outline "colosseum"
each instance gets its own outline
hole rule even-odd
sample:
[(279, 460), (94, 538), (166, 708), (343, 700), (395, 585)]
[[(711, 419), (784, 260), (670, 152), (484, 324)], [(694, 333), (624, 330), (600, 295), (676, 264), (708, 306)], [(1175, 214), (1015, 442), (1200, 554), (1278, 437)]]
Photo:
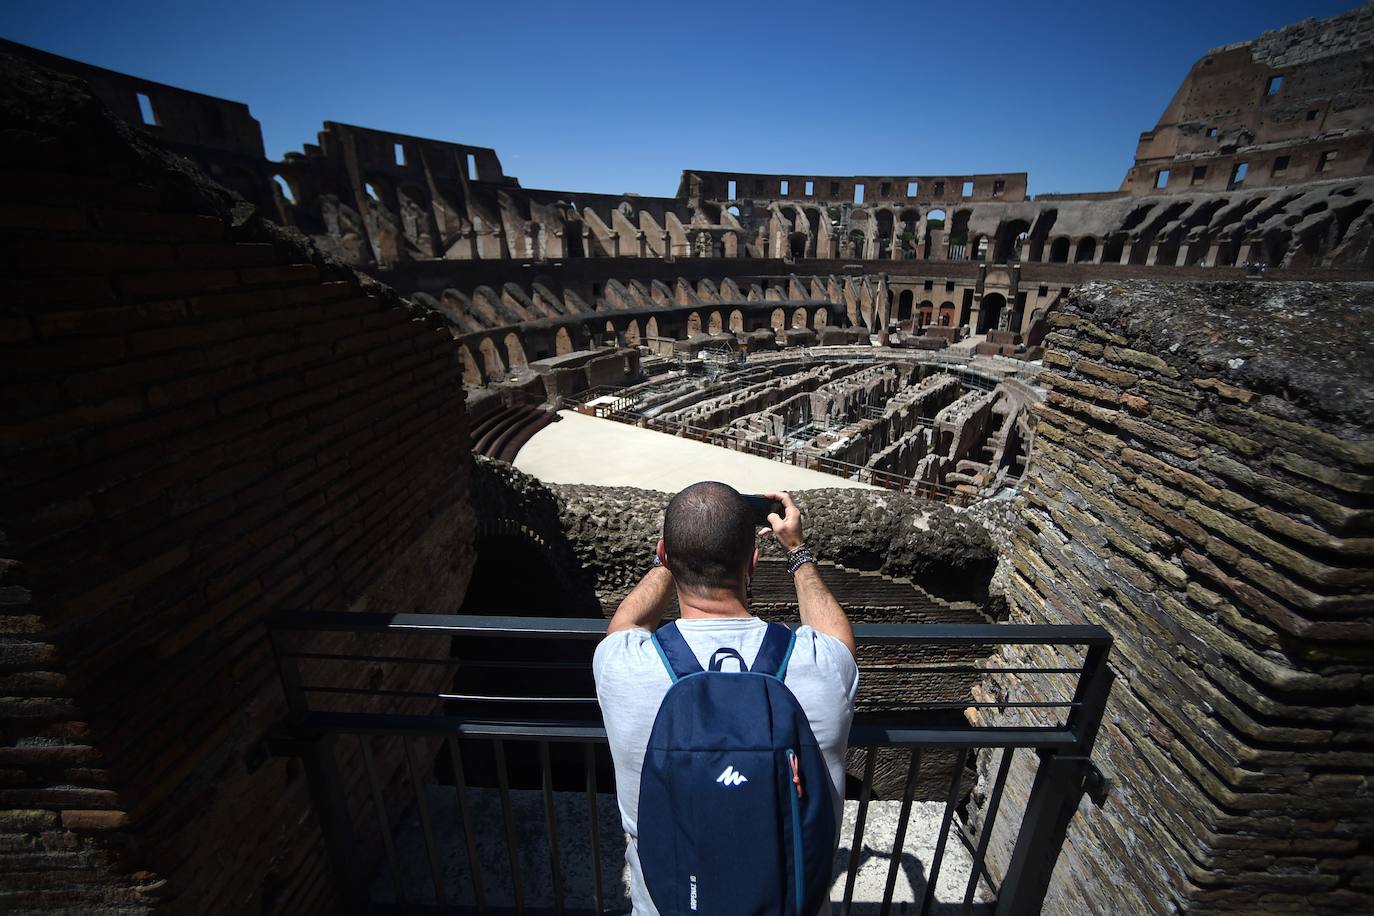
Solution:
[[(646, 570), (669, 494), (702, 477), (795, 494), (825, 579), (855, 624), (861, 674), (831, 901), (837, 913), (1357, 913), (1374, 909), (1374, 4), (1200, 53), (1115, 190), (1028, 195), (1029, 174), (823, 175), (684, 169), (672, 198), (524, 188), (493, 149), (324, 121), (315, 143), (273, 161), (249, 107), (0, 40), (0, 235), (5, 239), (0, 356), (0, 911), (19, 913), (628, 913), (623, 838), (589, 660), (609, 616)], [(784, 556), (767, 545), (750, 589), (754, 612), (795, 624), (799, 610)]]

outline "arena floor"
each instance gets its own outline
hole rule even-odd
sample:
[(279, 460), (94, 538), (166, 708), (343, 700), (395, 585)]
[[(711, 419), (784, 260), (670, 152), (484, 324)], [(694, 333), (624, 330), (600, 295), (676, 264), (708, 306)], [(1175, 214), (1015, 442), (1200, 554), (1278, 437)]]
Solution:
[(538, 432), (522, 447), (514, 466), (541, 480), (554, 483), (636, 487), (673, 493), (703, 479), (719, 480), (743, 492), (759, 492), (780, 489), (854, 488), (873, 489), (877, 487), (674, 436), (565, 410), (558, 413), (561, 419)]

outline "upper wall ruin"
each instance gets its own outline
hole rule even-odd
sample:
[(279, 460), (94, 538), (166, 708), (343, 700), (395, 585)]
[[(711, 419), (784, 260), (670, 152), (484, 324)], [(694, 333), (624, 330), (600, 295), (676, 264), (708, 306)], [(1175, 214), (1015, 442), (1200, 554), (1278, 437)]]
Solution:
[(1254, 40), (1213, 49), (1195, 63), (1153, 130), (1141, 133), (1134, 163), (1122, 183), (1121, 190), (1135, 195), (1289, 186), (1310, 181), (1369, 175), (1374, 168), (1371, 140), (1374, 136), (1374, 56), (1374, 6), (1367, 5), (1323, 20), (1309, 19), (1266, 33)]
[[(344, 262), (372, 271), (432, 260), (557, 262), (566, 259), (820, 259), (1075, 263), (1204, 266), (1262, 263), (1271, 268), (1374, 268), (1374, 215), (1364, 210), (1373, 196), (1359, 179), (1374, 174), (1368, 48), (1374, 32), (1372, 6), (1325, 20), (1309, 20), (1209, 54), (1194, 67), (1154, 130), (1141, 135), (1136, 161), (1119, 192), (1045, 195), (1028, 200), (1026, 172), (965, 175), (843, 176), (686, 170), (673, 198), (529, 189), (504, 172), (495, 150), (327, 122), (315, 142), (277, 162), (265, 158), (259, 125), (242, 105), (127, 76), (4, 41), (0, 49), (82, 77), (113, 111), (285, 225), (293, 226)], [(1279, 195), (1277, 189), (1353, 179), (1356, 197), (1326, 205)], [(1183, 195), (1195, 204), (1182, 213), (1141, 223), (1129, 202), (1142, 195)]]

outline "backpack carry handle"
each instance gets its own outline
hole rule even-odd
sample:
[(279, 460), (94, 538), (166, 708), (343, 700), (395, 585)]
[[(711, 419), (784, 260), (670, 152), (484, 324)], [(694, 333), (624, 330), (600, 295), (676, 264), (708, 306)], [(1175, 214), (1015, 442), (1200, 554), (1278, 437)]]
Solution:
[[(729, 648), (718, 648), (710, 660), (711, 671), (721, 671), (722, 656), (733, 657), (739, 662), (741, 672), (753, 671), (772, 675), (780, 681), (784, 679), (795, 641), (795, 635), (787, 626), (769, 621), (765, 635), (751, 670), (736, 650)], [(661, 627), (651, 638), (673, 684), (684, 677), (703, 672), (701, 665), (679, 630), (674, 620)]]

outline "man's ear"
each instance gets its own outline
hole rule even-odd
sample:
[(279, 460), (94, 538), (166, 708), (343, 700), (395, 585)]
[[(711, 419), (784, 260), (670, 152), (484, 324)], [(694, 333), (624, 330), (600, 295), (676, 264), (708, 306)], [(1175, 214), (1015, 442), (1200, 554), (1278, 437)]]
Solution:
[(757, 547), (755, 547), (752, 554), (749, 567), (748, 574), (751, 578), (755, 574), (760, 555)]
[(666, 551), (664, 541), (660, 538), (657, 543), (656, 550), (657, 555), (660, 561), (665, 567), (668, 565)]

